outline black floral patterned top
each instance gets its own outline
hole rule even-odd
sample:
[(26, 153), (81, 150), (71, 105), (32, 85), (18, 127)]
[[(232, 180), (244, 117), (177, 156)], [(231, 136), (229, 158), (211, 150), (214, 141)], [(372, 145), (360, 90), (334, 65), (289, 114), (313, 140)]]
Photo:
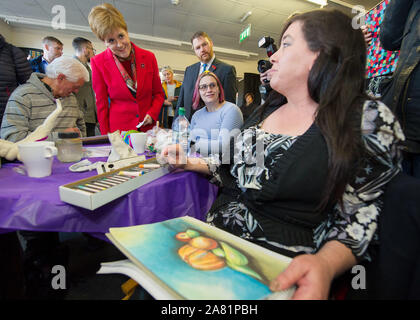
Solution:
[[(372, 240), (376, 241), (378, 217), (382, 209), (382, 196), (386, 185), (401, 169), (401, 158), (398, 142), (405, 139), (401, 127), (391, 111), (382, 102), (369, 100), (364, 103), (362, 121), (362, 140), (367, 152), (352, 182), (347, 185), (343, 198), (344, 210), (337, 203), (317, 223), (304, 226), (310, 233), (311, 237), (309, 241), (301, 240), (300, 236), (293, 242), (282, 241), (278, 234), (286, 232), (276, 228), (277, 211), (263, 210), (278, 198), (282, 198), (280, 193), (269, 198), (261, 196), (253, 197), (260, 201), (259, 209), (252, 208), (242, 195), (250, 190), (253, 192), (274, 193), (266, 187), (273, 179), (294, 178), (289, 176), (282, 176), (277, 173), (279, 164), (287, 166), (289, 171), (292, 165), (287, 160), (288, 155), (305, 135), (299, 136), (289, 136), (264, 132), (258, 124), (242, 131), (241, 135), (251, 137), (252, 144), (237, 143), (237, 148), (248, 148), (249, 154), (256, 158), (259, 153), (264, 154), (264, 166), (259, 165), (257, 160), (253, 162), (245, 157), (229, 165), (229, 171), (238, 192), (238, 196), (226, 197), (213, 206), (207, 216), (207, 222), (241, 237), (282, 253), (288, 252), (292, 256), (302, 253), (316, 253), (326, 241), (336, 240), (348, 246), (357, 258), (370, 260), (368, 247)], [(220, 158), (212, 157), (206, 159), (214, 179), (224, 187), (226, 180), (219, 172), (222, 167)], [(297, 198), (301, 202), (305, 202), (311, 195), (305, 191), (304, 183), (300, 183), (302, 192)], [(287, 221), (289, 227), (293, 227), (293, 213)], [(257, 141), (263, 142), (263, 150), (256, 147)], [(304, 148), (309, 149), (312, 143), (308, 143)], [(294, 198), (291, 193), (287, 198)], [(312, 178), (307, 176), (308, 181)]]

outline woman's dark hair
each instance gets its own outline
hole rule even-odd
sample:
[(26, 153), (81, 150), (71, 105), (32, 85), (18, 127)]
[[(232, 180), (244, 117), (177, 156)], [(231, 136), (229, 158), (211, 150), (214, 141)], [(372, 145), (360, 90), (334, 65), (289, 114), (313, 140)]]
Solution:
[[(318, 209), (323, 210), (330, 203), (338, 203), (342, 205), (342, 197), (346, 186), (354, 175), (357, 164), (363, 152), (361, 137), (361, 121), (363, 104), (367, 97), (365, 93), (365, 80), (366, 48), (363, 35), (360, 29), (353, 29), (351, 18), (338, 10), (330, 10), (320, 9), (296, 15), (290, 18), (285, 24), (281, 33), (280, 41), (288, 27), (295, 21), (301, 21), (304, 37), (310, 50), (319, 54), (310, 71), (308, 79), (308, 88), (310, 97), (319, 104), (315, 119), (315, 123), (320, 129), (326, 141), (329, 152), (329, 171), (323, 195)], [(279, 98), (275, 93), (269, 96), (265, 105), (272, 105), (271, 100)], [(261, 116), (265, 112), (263, 106)]]

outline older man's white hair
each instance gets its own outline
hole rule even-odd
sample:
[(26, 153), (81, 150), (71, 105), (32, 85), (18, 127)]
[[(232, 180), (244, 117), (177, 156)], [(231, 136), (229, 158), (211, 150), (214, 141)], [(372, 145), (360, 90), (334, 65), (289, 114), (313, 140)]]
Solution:
[(65, 75), (67, 80), (71, 82), (75, 82), (79, 81), (82, 77), (87, 83), (90, 80), (88, 72), (84, 65), (74, 58), (61, 56), (61, 57), (55, 59), (47, 66), (46, 71), (46, 76), (53, 79), (57, 78), (59, 74)]

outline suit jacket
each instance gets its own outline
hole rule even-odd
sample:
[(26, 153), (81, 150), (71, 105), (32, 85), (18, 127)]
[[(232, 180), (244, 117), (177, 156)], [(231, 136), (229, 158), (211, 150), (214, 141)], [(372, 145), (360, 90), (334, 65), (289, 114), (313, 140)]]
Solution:
[[(192, 114), (196, 111), (192, 109), (192, 100), (195, 86), (200, 70), (200, 62), (189, 66), (186, 69), (183, 82), (178, 100), (177, 107), (175, 114), (175, 118), (178, 114), (179, 107), (185, 107), (185, 115), (190, 122), (191, 120)], [(236, 76), (236, 70), (234, 66), (225, 63), (215, 58), (212, 64), (208, 70), (216, 74), (223, 86), (225, 96), (225, 100), (236, 104), (237, 83)]]
[[(156, 58), (152, 52), (142, 49), (131, 43), (135, 51), (137, 79), (137, 90), (136, 97), (133, 97), (121, 75), (115, 63), (111, 50), (107, 49), (91, 59), (92, 75), (92, 82), (96, 97), (97, 114), (100, 127), (101, 134), (105, 134), (118, 130), (122, 131), (137, 130), (136, 126), (148, 113), (155, 122), (158, 118), (164, 99), (164, 95), (159, 74)], [(146, 131), (152, 128), (154, 124), (140, 127), (141, 131)]]

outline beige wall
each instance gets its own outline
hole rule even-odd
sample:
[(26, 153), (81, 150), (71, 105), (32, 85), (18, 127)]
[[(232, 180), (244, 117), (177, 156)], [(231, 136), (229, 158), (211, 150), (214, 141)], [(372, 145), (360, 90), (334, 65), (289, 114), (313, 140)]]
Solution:
[(0, 20), (0, 34), (2, 34), (4, 38), (5, 38), (7, 42), (11, 42), (11, 27), (2, 20)]
[[(51, 28), (44, 28), (38, 27), (32, 28), (24, 26), (12, 26), (0, 21), (0, 31), (8, 42), (20, 47), (41, 48), (41, 39), (45, 36), (49, 35), (57, 37), (64, 45), (64, 55), (73, 56), (72, 39), (78, 36), (84, 37), (92, 41), (97, 52), (102, 52), (105, 48), (104, 44), (98, 40), (92, 33), (72, 31), (54, 30)], [(156, 44), (143, 42), (139, 40), (132, 39), (134, 43), (144, 49), (152, 51), (155, 55), (157, 59), (159, 67), (166, 65), (170, 65), (175, 70), (183, 71), (189, 65), (198, 61), (191, 49), (187, 46), (183, 46), (181, 50), (176, 47), (167, 45), (159, 47)], [(215, 52), (218, 58), (236, 67), (238, 78), (243, 78), (244, 73), (257, 73), (256, 67), (258, 59), (256, 58), (251, 59), (231, 56)]]

